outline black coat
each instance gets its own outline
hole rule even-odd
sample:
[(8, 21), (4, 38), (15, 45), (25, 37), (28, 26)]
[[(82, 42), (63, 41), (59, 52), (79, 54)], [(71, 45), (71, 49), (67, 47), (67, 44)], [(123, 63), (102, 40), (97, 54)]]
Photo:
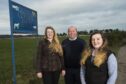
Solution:
[(64, 62), (66, 70), (67, 68), (71, 68), (80, 69), (80, 61), (82, 52), (86, 45), (86, 42), (83, 40), (79, 38), (77, 38), (77, 39), (72, 41), (68, 39), (65, 39), (62, 43), (63, 50), (64, 54), (63, 52), (64, 58)]

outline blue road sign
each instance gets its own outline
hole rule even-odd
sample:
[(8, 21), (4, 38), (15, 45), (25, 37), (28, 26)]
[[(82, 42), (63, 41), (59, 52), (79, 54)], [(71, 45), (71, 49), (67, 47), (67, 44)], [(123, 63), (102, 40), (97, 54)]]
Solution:
[(10, 20), (11, 35), (12, 51), (12, 57), (13, 73), (13, 84), (16, 84), (16, 70), (15, 57), (14, 42), (13, 32), (14, 33), (21, 33), (30, 34), (34, 34), (38, 35), (38, 31), (37, 20), (37, 12), (33, 10), (19, 4), (10, 0), (8, 0), (9, 4)]
[(13, 1), (11, 1), (10, 11), (12, 12), (12, 17), (11, 15), (12, 19), (11, 22), (12, 20), (13, 30), (12, 28), (13, 32), (14, 33), (32, 33), (37, 34), (38, 30), (37, 21), (37, 12), (36, 11), (26, 7), (17, 3)]

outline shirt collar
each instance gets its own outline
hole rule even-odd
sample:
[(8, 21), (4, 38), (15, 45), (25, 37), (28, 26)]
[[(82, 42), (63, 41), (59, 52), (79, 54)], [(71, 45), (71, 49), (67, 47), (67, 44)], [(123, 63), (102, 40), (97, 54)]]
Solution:
[(72, 39), (70, 38), (68, 39), (71, 41), (73, 41), (77, 39), (77, 37), (76, 37)]

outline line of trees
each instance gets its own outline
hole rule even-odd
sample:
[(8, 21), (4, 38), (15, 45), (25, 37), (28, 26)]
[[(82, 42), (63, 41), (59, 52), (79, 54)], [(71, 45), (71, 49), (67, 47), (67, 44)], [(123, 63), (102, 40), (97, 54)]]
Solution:
[[(82, 31), (78, 31), (78, 35), (89, 35), (94, 32), (99, 31), (105, 33), (106, 36), (108, 40), (109, 46), (113, 47), (116, 46), (121, 46), (125, 44), (126, 44), (126, 31), (117, 29), (105, 29), (101, 30), (93, 29), (95, 30), (85, 31), (87, 30)], [(65, 36), (68, 34), (66, 33), (58, 33), (58, 36)]]
[[(82, 31), (78, 31), (78, 35), (89, 35), (94, 32), (99, 31), (106, 33), (119, 32), (123, 32), (121, 30), (117, 29), (101, 29), (103, 30), (93, 29), (95, 30), (85, 31), (87, 30)], [(64, 36), (68, 34), (66, 33), (62, 32), (64, 33), (57, 33), (59, 37), (60, 36)], [(125, 32), (125, 31), (124, 30), (124, 32)]]

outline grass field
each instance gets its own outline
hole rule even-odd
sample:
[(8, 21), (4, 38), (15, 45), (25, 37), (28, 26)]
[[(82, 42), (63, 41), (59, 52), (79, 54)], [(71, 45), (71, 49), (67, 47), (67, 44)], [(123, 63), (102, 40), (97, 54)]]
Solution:
[[(36, 49), (38, 41), (38, 39), (36, 38), (32, 38), (32, 37), (30, 38), (15, 38), (14, 42), (15, 46), (15, 56), (16, 68), (16, 72), (17, 84), (40, 84), (41, 80), (36, 78), (35, 69), (35, 65)], [(13, 84), (12, 81), (12, 60), (11, 56), (12, 58), (11, 51), (11, 40), (9, 39), (0, 39), (0, 84)], [(64, 84), (64, 80), (63, 77), (60, 77), (60, 84)], [(86, 39), (86, 41), (88, 40), (88, 36), (81, 36), (81, 38)], [(65, 38), (60, 37), (60, 41), (61, 41)]]
[[(28, 39), (22, 38), (18, 39), (19, 38), (15, 39), (15, 55), (17, 76), (17, 84), (29, 84), (28, 82), (33, 79), (34, 75), (33, 77), (35, 71), (34, 64), (34, 59), (36, 52), (36, 46), (37, 44), (36, 39)], [(3, 73), (0, 76), (0, 82), (1, 82), (0, 84), (12, 84), (12, 63), (11, 58), (12, 60), (11, 56), (12, 58), (11, 53), (11, 43), (10, 39), (4, 39), (0, 40), (0, 67), (1, 65), (0, 69), (0, 73)]]
[[(35, 38), (31, 38), (33, 37), (29, 38), (15, 38), (14, 42), (15, 46), (15, 58), (16, 68), (16, 72), (17, 84), (40, 84), (41, 80), (36, 78), (35, 69), (35, 64), (36, 52), (37, 44), (39, 39)], [(0, 84), (13, 84), (12, 73), (12, 63), (11, 46), (11, 40), (9, 39), (0, 39)], [(61, 77), (60, 80), (60, 84), (64, 84), (63, 77)], [(63, 38), (59, 38), (62, 40), (63, 40)]]

